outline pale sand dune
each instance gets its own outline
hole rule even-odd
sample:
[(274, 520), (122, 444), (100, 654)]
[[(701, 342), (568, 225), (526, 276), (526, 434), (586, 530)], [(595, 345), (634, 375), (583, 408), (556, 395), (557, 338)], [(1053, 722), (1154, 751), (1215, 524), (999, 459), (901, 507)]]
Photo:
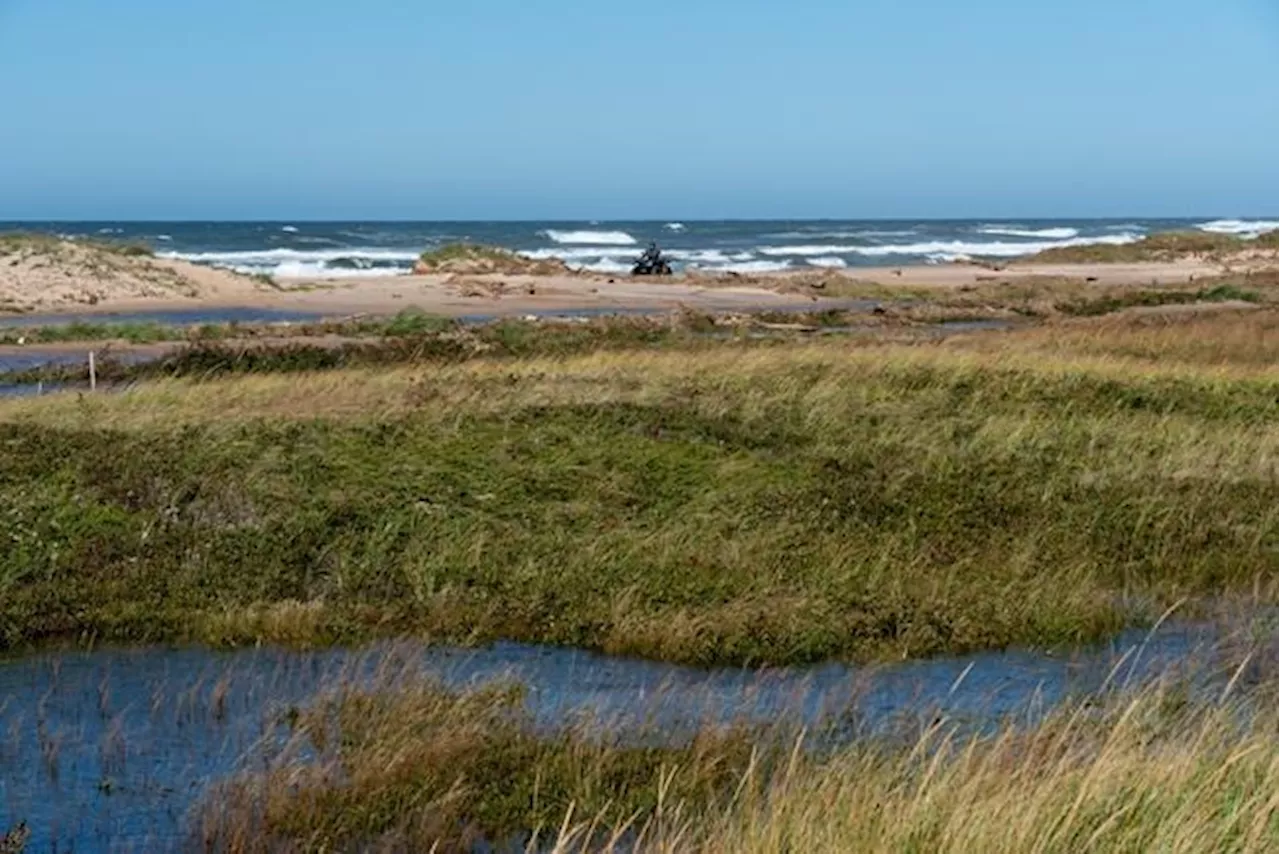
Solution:
[(236, 301), (250, 299), (262, 285), (250, 278), (179, 261), (162, 260), (74, 242), (45, 238), (10, 238), (0, 242), (0, 312), (110, 310), (124, 303), (155, 304), (189, 307), (211, 301)]

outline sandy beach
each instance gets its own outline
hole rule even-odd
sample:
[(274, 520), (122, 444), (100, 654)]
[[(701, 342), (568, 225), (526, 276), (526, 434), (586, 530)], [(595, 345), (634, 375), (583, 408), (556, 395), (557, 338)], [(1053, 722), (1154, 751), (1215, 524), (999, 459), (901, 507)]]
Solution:
[[(1183, 284), (1224, 274), (1228, 265), (1192, 257), (1155, 263), (1011, 264), (1000, 267), (960, 264), (853, 268), (755, 276), (694, 274), (660, 278), (564, 273), (550, 275), (506, 274), (439, 274), (317, 279), (304, 278), (267, 280), (182, 261), (119, 255), (66, 242), (10, 257), (0, 268), (0, 315), (95, 314), (239, 307), (301, 312), (330, 316), (393, 314), (408, 308), (445, 316), (500, 315), (536, 312), (686, 308), (709, 311), (733, 311), (803, 306), (818, 308), (854, 294), (860, 286), (911, 289), (957, 289), (1063, 279), (1100, 286)], [(1245, 258), (1246, 267), (1275, 267), (1274, 253), (1269, 259)]]

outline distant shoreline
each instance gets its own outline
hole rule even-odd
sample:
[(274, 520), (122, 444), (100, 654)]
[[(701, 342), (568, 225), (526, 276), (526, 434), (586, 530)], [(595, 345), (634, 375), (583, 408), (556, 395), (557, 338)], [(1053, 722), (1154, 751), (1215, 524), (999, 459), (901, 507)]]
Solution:
[[(520, 314), (529, 312), (691, 308), (712, 311), (780, 308), (799, 304), (819, 308), (835, 299), (905, 294), (922, 289), (965, 289), (1048, 279), (1077, 280), (1083, 285), (1110, 286), (1187, 284), (1213, 277), (1277, 269), (1276, 235), (1260, 240), (1240, 240), (1231, 235), (1192, 232), (1159, 234), (1128, 244), (1077, 244), (1054, 248), (1035, 257), (955, 263), (809, 268), (758, 273), (688, 271), (664, 278), (573, 271), (560, 260), (535, 259), (508, 249), (457, 245), (423, 254), (419, 273), (403, 275), (366, 270), (348, 277), (273, 277), (244, 275), (204, 263), (156, 257), (149, 247), (135, 243), (68, 240), (46, 236), (0, 236), (0, 316), (74, 315), (95, 316), (121, 312), (209, 309), (254, 309), (327, 316), (395, 314), (407, 308), (447, 316)], [(631, 240), (629, 233), (590, 232), (592, 240)], [(549, 232), (564, 240), (586, 239), (586, 234)], [(824, 248), (796, 244), (794, 251)]]
[(163, 259), (194, 262), (235, 272), (286, 279), (359, 278), (409, 272), (420, 253), (463, 242), (499, 247), (533, 261), (561, 262), (579, 271), (623, 276), (649, 241), (656, 241), (678, 271), (756, 275), (841, 268), (852, 269), (972, 260), (1013, 262), (1047, 249), (1130, 244), (1155, 233), (1177, 231), (1221, 237), (1246, 237), (1277, 227), (1278, 219), (1158, 219), (819, 220), (619, 221), (593, 222), (350, 222), (308, 221), (304, 222), (0, 223), (0, 230), (31, 230), (79, 240), (114, 241), (144, 245)]
[(1096, 285), (1184, 284), (1222, 272), (1218, 265), (1191, 260), (1169, 262), (1126, 264), (1009, 265), (998, 271), (974, 265), (932, 265), (866, 268), (840, 271), (803, 271), (754, 277), (678, 275), (665, 280), (584, 275), (405, 275), (340, 279), (285, 279), (268, 288), (248, 278), (178, 262), (168, 262), (178, 270), (220, 283), (203, 295), (107, 296), (92, 303), (60, 302), (20, 312), (0, 312), (0, 318), (66, 315), (105, 316), (122, 312), (252, 308), (333, 316), (360, 314), (393, 314), (410, 307), (445, 316), (518, 314), (531, 311), (688, 308), (725, 311), (805, 305), (818, 309), (831, 300), (818, 289), (796, 288), (797, 284), (820, 277), (839, 282), (897, 288), (959, 289), (996, 281), (1052, 277), (1079, 278)]
[[(106, 297), (91, 303), (63, 302), (18, 312), (0, 312), (0, 319), (64, 315), (105, 316), (137, 311), (187, 311), (195, 309), (260, 309), (326, 316), (395, 314), (410, 307), (433, 314), (459, 316), (479, 314), (512, 315), (535, 311), (678, 309), (729, 311), (805, 305), (816, 308), (831, 300), (816, 289), (794, 288), (822, 271), (764, 277), (675, 277), (665, 280), (618, 277), (612, 279), (585, 275), (484, 275), (480, 277), (449, 277), (445, 275), (401, 275), (347, 279), (285, 279), (275, 288), (265, 288), (249, 279), (228, 274), (210, 277), (233, 283), (200, 296)], [(833, 271), (821, 274), (830, 280), (878, 287), (958, 289), (1004, 280), (1069, 277), (1100, 286), (1187, 283), (1221, 274), (1221, 267), (1204, 261), (1185, 260), (1142, 264), (1010, 265), (998, 271), (971, 265), (912, 266)], [(188, 274), (192, 265), (179, 264), (176, 269)]]

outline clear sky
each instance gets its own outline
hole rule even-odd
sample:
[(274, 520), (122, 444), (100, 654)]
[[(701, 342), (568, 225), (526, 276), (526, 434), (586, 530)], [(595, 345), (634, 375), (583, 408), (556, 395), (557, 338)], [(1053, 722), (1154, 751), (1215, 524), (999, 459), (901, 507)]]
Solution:
[(974, 217), (1274, 215), (1278, 205), (1277, 0), (785, 0), (593, 0), (360, 0), (0, 0), (0, 218), (424, 218)]

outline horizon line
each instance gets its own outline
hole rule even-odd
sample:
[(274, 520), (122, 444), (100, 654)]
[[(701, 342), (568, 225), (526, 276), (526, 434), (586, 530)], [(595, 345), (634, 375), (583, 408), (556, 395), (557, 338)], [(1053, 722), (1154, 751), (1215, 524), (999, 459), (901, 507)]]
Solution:
[(1280, 213), (1263, 214), (1253, 213), (1174, 215), (1131, 214), (1102, 216), (972, 216), (958, 217), (936, 216), (906, 217), (902, 216), (840, 217), (680, 217), (676, 216), (631, 218), (508, 218), (504, 217), (482, 218), (471, 217), (463, 218), (309, 218), (305, 217), (235, 218), (141, 218), (135, 217), (113, 218), (21, 218), (0, 218), (0, 223), (259, 223), (267, 224), (314, 223), (533, 223), (600, 224), (633, 222), (638, 223), (827, 222), (966, 222), (970, 221), (1011, 222), (1030, 220), (1057, 221), (1119, 221), (1123, 220), (1280, 219)]

